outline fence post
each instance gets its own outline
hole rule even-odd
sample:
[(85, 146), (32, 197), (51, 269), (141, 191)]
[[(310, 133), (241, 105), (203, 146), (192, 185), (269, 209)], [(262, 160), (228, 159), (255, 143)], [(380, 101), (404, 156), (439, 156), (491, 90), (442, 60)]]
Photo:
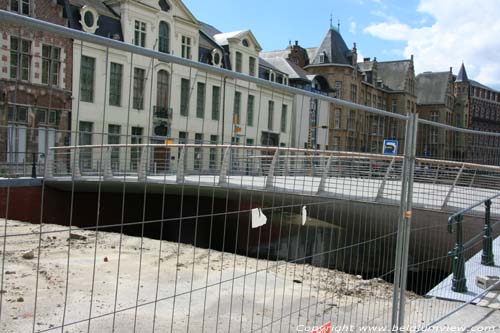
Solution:
[(144, 146), (141, 150), (139, 165), (138, 172), (138, 181), (146, 181), (147, 177), (147, 164), (149, 159), (148, 152), (148, 147)]
[(414, 113), (409, 113), (406, 129), (402, 177), (402, 185), (398, 223), (395, 268), (392, 311), (392, 325), (391, 329), (404, 330), (404, 322), (406, 295), (406, 286), (410, 233), (412, 213), (413, 189), (413, 185), (416, 154), (416, 149), (418, 126), (418, 115)]
[(325, 192), (325, 184), (328, 177), (329, 169), (330, 171), (331, 162), (333, 158), (333, 155), (330, 155), (326, 163), (326, 165), (321, 178), (320, 183), (318, 187), (317, 192), (318, 195), (324, 192)]
[(456, 292), (467, 292), (465, 273), (465, 261), (463, 252), (464, 252), (462, 232), (462, 227), (463, 215), (457, 215), (454, 220), (449, 221), (448, 230), (450, 233), (453, 232), (453, 222), (456, 221), (456, 243), (454, 249), (447, 254), (452, 257), (452, 270), (453, 274), (452, 283), (452, 290)]
[(490, 222), (491, 220), (491, 209), (492, 201), (488, 199), (485, 203), (485, 222), (483, 230), (484, 231), (483, 240), (483, 250), (481, 260), (482, 265), (490, 266), (494, 266), (494, 257), (492, 249), (492, 230)]

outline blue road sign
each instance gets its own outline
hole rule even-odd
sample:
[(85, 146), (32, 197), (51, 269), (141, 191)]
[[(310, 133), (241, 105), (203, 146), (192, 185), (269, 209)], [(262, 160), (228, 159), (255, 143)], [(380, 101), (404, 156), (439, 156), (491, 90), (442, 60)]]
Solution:
[(386, 155), (397, 155), (398, 149), (398, 141), (396, 140), (384, 140), (383, 147), (383, 154)]

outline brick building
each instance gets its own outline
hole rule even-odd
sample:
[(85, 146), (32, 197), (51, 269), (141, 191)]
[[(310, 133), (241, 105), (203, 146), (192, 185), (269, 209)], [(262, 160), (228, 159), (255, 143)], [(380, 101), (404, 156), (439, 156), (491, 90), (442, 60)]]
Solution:
[[(362, 62), (358, 62), (356, 43), (352, 49), (348, 48), (338, 29), (331, 26), (319, 47), (315, 48), (302, 48), (297, 42), (283, 51), (274, 51), (260, 54), (267, 59), (279, 57), (284, 58), (301, 67), (312, 76), (319, 76), (326, 81), (324, 85), (331, 96), (361, 104), (397, 113), (405, 114), (409, 112), (415, 112), (416, 105), (415, 82), (413, 59), (396, 61), (380, 62), (375, 59), (365, 58)], [(331, 105), (328, 123), (323, 125), (328, 128), (329, 148), (335, 150), (345, 150), (377, 153), (381, 151), (384, 139), (394, 139), (403, 140), (404, 132), (404, 127), (403, 123), (358, 110)]]
[[(417, 75), (417, 108), (420, 118), (458, 127), (486, 132), (500, 133), (500, 92), (468, 78), (464, 64), (462, 64), (458, 74), (453, 76), (451, 68), (449, 72), (435, 73), (429, 72)], [(499, 137), (483, 135), (467, 135), (454, 131), (449, 131), (430, 126), (422, 126), (419, 138), (419, 146), (416, 151), (422, 156), (438, 158), (455, 159), (477, 163), (500, 164)]]
[[(34, 160), (42, 164), (48, 147), (69, 142), (67, 132), (70, 122), (72, 79), (72, 41), (49, 34), (20, 26), (15, 26), (0, 22), (1, 39), (0, 44), (1, 69), (0, 78), (0, 162), (9, 162), (12, 171), (12, 165), (30, 163)], [(0, 0), (0, 9), (7, 10), (57, 24), (67, 26), (67, 21), (63, 18), (64, 0)]]

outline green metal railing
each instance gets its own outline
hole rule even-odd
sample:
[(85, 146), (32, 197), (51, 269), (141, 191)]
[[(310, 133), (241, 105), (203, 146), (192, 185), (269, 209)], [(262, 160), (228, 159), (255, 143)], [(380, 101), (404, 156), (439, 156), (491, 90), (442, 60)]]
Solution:
[[(500, 221), (496, 222), (492, 227), (491, 222), (491, 212), (492, 200), (500, 197), (500, 193), (496, 195), (478, 202), (473, 205), (463, 209), (455, 213), (448, 218), (448, 232), (453, 234), (453, 225), (456, 224), (456, 241), (454, 249), (447, 254), (452, 258), (452, 271), (453, 275), (452, 282), (452, 290), (456, 292), (467, 292), (467, 289), (465, 273), (465, 264), (464, 251), (473, 246), (481, 236), (483, 245), (482, 251), (481, 264), (487, 266), (494, 266), (493, 239), (492, 230)], [(463, 243), (463, 232), (462, 227), (464, 215), (484, 203), (485, 210), (484, 225), (482, 233), (478, 234), (474, 237), (465, 243)]]

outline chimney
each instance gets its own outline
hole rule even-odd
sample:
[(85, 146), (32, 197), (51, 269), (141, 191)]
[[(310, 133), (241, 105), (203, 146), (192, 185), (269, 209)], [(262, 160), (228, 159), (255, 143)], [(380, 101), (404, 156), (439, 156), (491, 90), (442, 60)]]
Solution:
[(295, 40), (295, 46), (298, 46), (298, 40)]
[(366, 57), (362, 60), (365, 62), (368, 62), (372, 59), (370, 57)]

